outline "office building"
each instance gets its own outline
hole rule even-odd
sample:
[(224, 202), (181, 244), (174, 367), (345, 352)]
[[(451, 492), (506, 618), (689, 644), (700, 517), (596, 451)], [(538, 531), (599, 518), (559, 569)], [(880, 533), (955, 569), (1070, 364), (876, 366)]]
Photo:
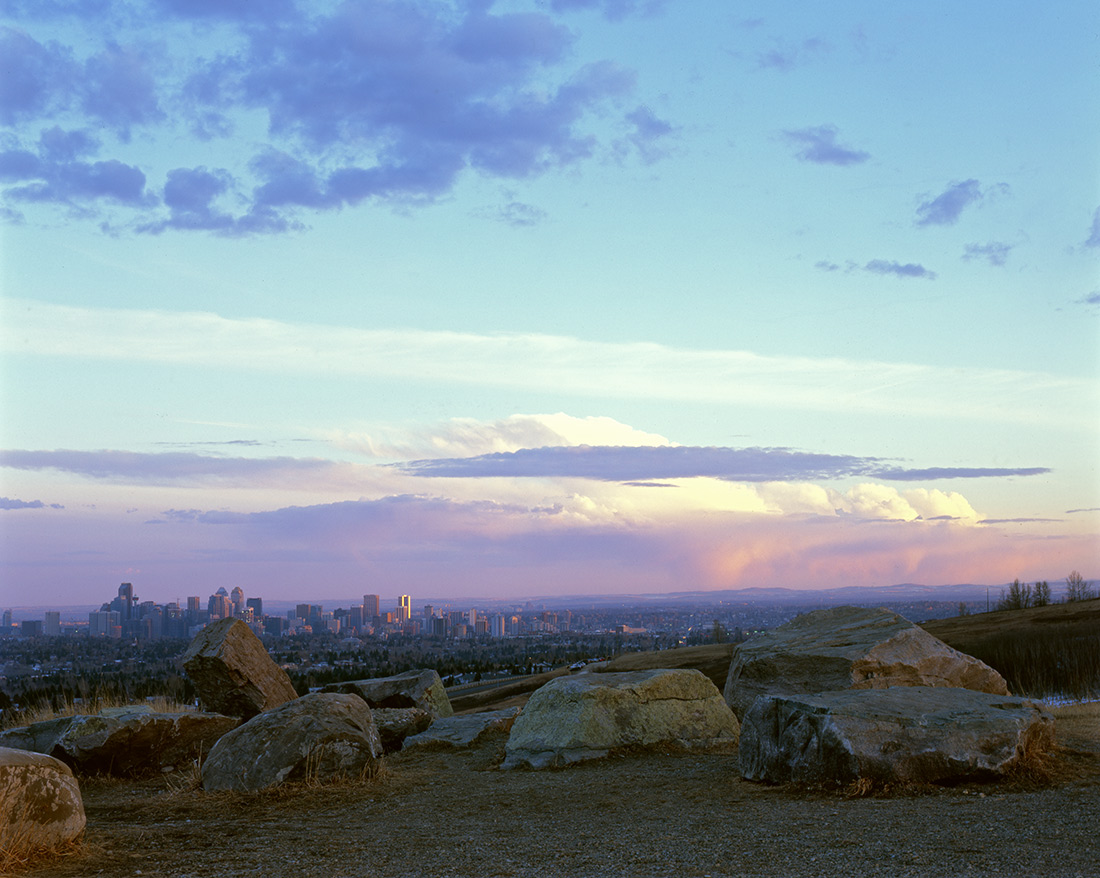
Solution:
[(364, 618), (367, 622), (371, 622), (376, 618), (380, 616), (380, 596), (375, 594), (368, 594), (363, 596), (363, 614)]
[(398, 617), (399, 621), (403, 623), (409, 621), (411, 618), (411, 596), (407, 595), (401, 595), (399, 599)]

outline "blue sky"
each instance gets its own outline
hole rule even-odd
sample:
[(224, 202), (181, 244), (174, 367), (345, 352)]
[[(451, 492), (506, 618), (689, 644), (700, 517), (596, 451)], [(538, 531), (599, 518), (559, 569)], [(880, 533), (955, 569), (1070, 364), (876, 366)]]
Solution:
[(1100, 14), (1093, 3), (764, 4), (575, 0), (528, 2), (278, 2), (7, 0), (0, 40), (0, 212), (2, 216), (0, 527), (3, 601), (31, 592), (49, 603), (96, 601), (126, 578), (159, 601), (235, 585), (273, 597), (404, 592), (442, 597), (856, 584), (998, 582), (1100, 572), (1099, 191), (1096, 45)]

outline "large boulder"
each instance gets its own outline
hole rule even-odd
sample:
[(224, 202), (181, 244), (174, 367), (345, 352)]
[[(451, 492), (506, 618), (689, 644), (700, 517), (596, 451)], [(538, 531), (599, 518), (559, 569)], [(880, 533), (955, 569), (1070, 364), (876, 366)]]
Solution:
[(321, 692), (359, 695), (372, 708), (402, 708), (415, 707), (426, 711), (434, 718), (453, 716), (453, 709), (438, 673), (431, 669), (415, 669), (393, 676), (329, 684), (322, 688)]
[(243, 621), (227, 617), (201, 629), (189, 646), (182, 659), (184, 670), (192, 681), (203, 703), (210, 711), (246, 719), (297, 698), (297, 693), (285, 671), (275, 664), (264, 648), (261, 641)]
[(0, 849), (14, 859), (39, 851), (54, 850), (79, 838), (87, 823), (78, 783), (68, 766), (56, 759), (39, 753), (0, 747)]
[(188, 768), (203, 758), (220, 737), (240, 723), (239, 718), (196, 712), (166, 713), (120, 713), (112, 710), (109, 715), (80, 715), (45, 721), (0, 733), (0, 745), (54, 756), (82, 775), (105, 775), (135, 777)]
[(756, 697), (765, 694), (806, 694), (837, 690), (914, 686), (955, 687), (1002, 695), (1010, 694), (1002, 676), (979, 660), (955, 650), (902, 617), (887, 610), (845, 606), (816, 611), (799, 616), (787, 624), (736, 646), (723, 693), (727, 702), (742, 721)]
[(948, 783), (971, 779), (995, 779), (1054, 746), (1054, 718), (1030, 701), (963, 689), (940, 687), (896, 687), (888, 689), (832, 691), (814, 695), (767, 695), (758, 697), (742, 722), (739, 752), (740, 772), (749, 780), (819, 784), (866, 780), (885, 783)]
[(554, 679), (534, 693), (513, 726), (506, 747), (506, 756), (502, 768), (522, 767), (547, 768), (605, 756), (613, 751), (626, 749), (707, 748), (730, 746), (738, 741), (738, 722), (715, 686), (700, 671), (688, 669), (661, 669), (633, 672), (579, 675)]
[(385, 754), (401, 751), (404, 742), (407, 738), (422, 733), (431, 726), (433, 719), (430, 714), (420, 708), (378, 708), (371, 711)]
[(369, 707), (358, 696), (329, 693), (313, 693), (260, 714), (222, 737), (214, 746), (202, 768), (202, 786), (207, 791), (227, 790), (256, 791), (295, 780), (321, 782), (338, 777), (361, 777), (375, 770), (384, 751)]
[(501, 709), (438, 719), (426, 730), (405, 740), (404, 749), (408, 750), (423, 747), (445, 749), (460, 749), (472, 747), (478, 744), (488, 736), (495, 733), (508, 734), (521, 710), (516, 707)]

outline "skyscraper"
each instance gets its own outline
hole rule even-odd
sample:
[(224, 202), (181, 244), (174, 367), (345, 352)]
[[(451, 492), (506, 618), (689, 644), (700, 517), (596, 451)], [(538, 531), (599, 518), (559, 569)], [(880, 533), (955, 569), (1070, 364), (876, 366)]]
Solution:
[(369, 622), (380, 615), (380, 596), (375, 594), (366, 594), (363, 598), (363, 613), (365, 621)]
[(403, 623), (409, 621), (411, 618), (411, 596), (407, 595), (401, 595), (399, 601), (399, 621)]

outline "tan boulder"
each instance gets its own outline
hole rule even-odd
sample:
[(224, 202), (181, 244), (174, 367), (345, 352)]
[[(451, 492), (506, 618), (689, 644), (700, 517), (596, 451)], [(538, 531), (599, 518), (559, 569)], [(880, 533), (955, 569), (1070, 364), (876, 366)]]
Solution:
[(195, 686), (201, 700), (209, 711), (247, 719), (298, 697), (289, 677), (268, 655), (261, 641), (244, 622), (236, 619), (222, 619), (202, 629), (189, 646), (182, 659), (184, 670)]
[(850, 689), (866, 689), (905, 686), (955, 687), (1007, 696), (1008, 688), (1000, 674), (980, 661), (949, 646), (890, 610), (845, 606), (816, 611), (799, 616), (787, 624), (736, 646), (724, 689), (725, 700), (742, 720), (755, 699), (762, 694), (798, 694)]
[(68, 766), (56, 759), (39, 753), (0, 747), (0, 848), (10, 856), (19, 857), (38, 851), (54, 850), (79, 838), (85, 829), (86, 819), (78, 783)]
[(864, 779), (885, 783), (951, 783), (966, 780), (992, 780), (1054, 747), (1054, 719), (1030, 700), (947, 687), (896, 687), (887, 689), (833, 691), (812, 695), (764, 695), (754, 701), (742, 724), (738, 759), (742, 775), (749, 780), (807, 783), (846, 783)]
[(369, 707), (358, 696), (330, 693), (313, 693), (258, 715), (225, 735), (216, 743), (202, 767), (202, 786), (207, 791), (227, 790), (256, 791), (294, 780), (324, 781), (339, 777), (360, 777), (373, 771), (383, 754), (380, 738)]
[(605, 756), (615, 750), (676, 748), (697, 749), (726, 747), (737, 743), (739, 723), (712, 682), (696, 669), (659, 669), (621, 673), (585, 674), (554, 679), (534, 693), (512, 727), (502, 768), (522, 767), (547, 768)]

